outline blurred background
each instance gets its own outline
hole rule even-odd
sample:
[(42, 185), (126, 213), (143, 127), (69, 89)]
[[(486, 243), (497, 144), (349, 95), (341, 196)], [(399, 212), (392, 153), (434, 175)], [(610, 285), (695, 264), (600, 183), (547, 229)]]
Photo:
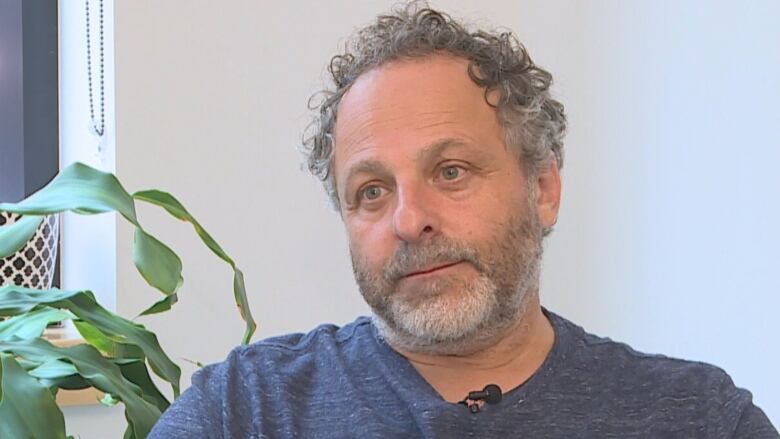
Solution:
[[(726, 369), (738, 386), (747, 388), (776, 425), (780, 424), (780, 380), (778, 376), (780, 321), (780, 171), (780, 1), (741, 2), (690, 0), (677, 2), (509, 0), (478, 1), (442, 0), (432, 4), (481, 27), (512, 29), (528, 49), (533, 59), (556, 77), (553, 92), (566, 106), (571, 126), (566, 142), (563, 207), (555, 232), (547, 239), (541, 297), (544, 305), (595, 333), (628, 343), (639, 350), (712, 363)], [(302, 170), (297, 146), (308, 120), (307, 98), (322, 86), (324, 68), (351, 32), (394, 4), (388, 1), (301, 1), (297, 2), (176, 0), (107, 1), (107, 129), (112, 133), (94, 159), (115, 172), (131, 191), (154, 187), (173, 192), (236, 260), (245, 273), (253, 311), (260, 325), (256, 339), (293, 331), (306, 331), (323, 322), (342, 324), (368, 312), (354, 284), (341, 219), (330, 210), (319, 182)], [(140, 211), (142, 223), (183, 257), (185, 283), (172, 313), (142, 319), (176, 360), (221, 361), (244, 333), (230, 293), (231, 272), (198, 243), (191, 229), (152, 210)], [(104, 279), (103, 301), (127, 317), (135, 315), (160, 297), (143, 284), (132, 264), (130, 229), (109, 219), (87, 228), (103, 247), (105, 271), (67, 254), (78, 250), (77, 230), (65, 237), (63, 263), (65, 287), (91, 286), (97, 272), (117, 273)], [(63, 164), (98, 147), (83, 134), (88, 123), (66, 108), (84, 108), (83, 79), (70, 71), (69, 60), (82, 65), (84, 3), (61, 1), (61, 134), (70, 149), (61, 156)], [(86, 438), (121, 437), (122, 408), (76, 407), (65, 409), (70, 433)], [(196, 366), (183, 362), (185, 386)]]

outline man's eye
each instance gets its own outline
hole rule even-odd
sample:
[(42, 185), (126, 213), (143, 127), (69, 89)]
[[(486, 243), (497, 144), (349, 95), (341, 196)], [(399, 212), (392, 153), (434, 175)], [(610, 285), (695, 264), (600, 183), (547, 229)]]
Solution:
[(441, 169), (441, 175), (445, 180), (454, 180), (458, 178), (463, 170), (460, 166), (449, 165)]
[(378, 186), (373, 185), (365, 188), (361, 191), (362, 198), (369, 201), (374, 200), (378, 198), (382, 195), (382, 188)]

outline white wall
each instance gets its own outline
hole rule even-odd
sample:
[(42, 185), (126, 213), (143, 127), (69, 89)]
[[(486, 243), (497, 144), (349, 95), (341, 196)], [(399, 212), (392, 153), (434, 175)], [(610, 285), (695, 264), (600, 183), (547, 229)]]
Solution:
[(564, 203), (558, 230), (549, 243), (543, 287), (545, 303), (598, 333), (628, 342), (638, 349), (711, 362), (727, 370), (738, 385), (749, 389), (776, 425), (780, 423), (780, 379), (777, 375), (780, 293), (777, 270), (780, 265), (780, 175), (775, 168), (780, 161), (780, 46), (780, 2), (632, 2), (612, 1), (528, 9), (515, 27), (543, 65), (548, 65), (558, 76), (558, 93), (567, 105), (571, 123), (564, 183)]
[[(780, 380), (776, 377), (779, 285), (777, 278), (780, 213), (778, 159), (780, 79), (778, 3), (770, 0), (742, 5), (689, 0), (684, 6), (652, 2), (491, 1), (477, 2), (451, 0), (438, 5), (479, 22), (500, 24), (516, 30), (538, 63), (552, 71), (557, 79), (555, 92), (566, 105), (571, 121), (564, 178), (564, 204), (557, 230), (548, 242), (542, 293), (545, 305), (595, 332), (628, 342), (639, 349), (712, 362), (725, 368), (739, 385), (749, 388), (776, 424), (780, 424)], [(316, 88), (327, 61), (350, 31), (386, 9), (390, 1), (269, 2), (149, 1), (116, 2), (117, 172), (131, 190), (157, 186), (175, 193), (245, 270), (253, 310), (260, 324), (257, 338), (284, 332), (306, 330), (321, 322), (343, 323), (366, 311), (352, 279), (343, 231), (337, 215), (329, 211), (318, 183), (300, 170), (296, 146), (307, 120), (305, 101)], [(185, 268), (181, 301), (170, 315), (143, 319), (176, 359), (221, 360), (243, 333), (230, 297), (230, 272), (197, 243), (190, 228), (145, 208), (140, 219), (181, 254)], [(132, 316), (159, 297), (140, 281), (131, 264), (130, 229), (118, 227), (118, 310)], [(70, 411), (71, 432), (85, 437), (120, 437), (121, 412), (89, 408)], [(184, 362), (186, 385), (194, 368)]]

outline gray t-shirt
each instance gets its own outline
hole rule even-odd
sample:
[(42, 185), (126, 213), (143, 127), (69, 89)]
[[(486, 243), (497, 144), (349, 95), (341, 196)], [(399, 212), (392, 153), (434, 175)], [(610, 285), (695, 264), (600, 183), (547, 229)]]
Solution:
[(412, 438), (509, 437), (548, 438), (780, 438), (762, 410), (752, 404), (750, 392), (735, 387), (727, 373), (711, 365), (636, 352), (627, 345), (591, 335), (569, 321), (545, 310), (555, 330), (555, 344), (540, 369), (522, 385), (505, 393), (501, 403), (484, 406), (479, 413), (471, 413), (466, 406), (444, 401), (407, 361), (380, 338), (370, 319), (363, 317), (341, 328), (325, 324), (306, 334), (294, 334), (269, 339), (235, 349), (224, 362), (203, 368), (193, 376), (192, 386), (164, 413), (149, 438)]

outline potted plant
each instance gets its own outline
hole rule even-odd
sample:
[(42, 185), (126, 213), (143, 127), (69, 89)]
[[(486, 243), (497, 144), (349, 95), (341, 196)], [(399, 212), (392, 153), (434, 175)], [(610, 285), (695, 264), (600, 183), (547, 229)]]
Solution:
[[(13, 254), (5, 258), (0, 258), (0, 285), (8, 283), (39, 289), (47, 289), (51, 287), (55, 272), (59, 238), (59, 215), (51, 215), (44, 217), (35, 233), (27, 243)], [(0, 227), (14, 223), (20, 219), (21, 215), (10, 212), (0, 211)]]
[[(101, 306), (89, 290), (65, 291), (55, 288), (40, 290), (11, 285), (0, 286), (0, 317), (7, 317), (0, 324), (0, 438), (66, 438), (64, 418), (55, 398), (59, 389), (81, 389), (93, 387), (106, 394), (101, 402), (107, 405), (124, 404), (127, 423), (124, 438), (145, 438), (161, 414), (171, 404), (151, 379), (150, 371), (170, 385), (175, 399), (180, 393), (180, 369), (159, 345), (156, 335), (140, 324), (111, 312)], [(183, 283), (181, 260), (170, 248), (144, 230), (136, 215), (135, 202), (149, 203), (161, 207), (175, 218), (189, 223), (206, 246), (234, 270), (233, 293), (241, 317), (247, 324), (241, 343), (248, 343), (256, 327), (248, 305), (242, 272), (235, 263), (178, 200), (166, 192), (150, 189), (129, 194), (113, 174), (103, 172), (77, 162), (61, 171), (46, 187), (16, 204), (0, 203), (0, 210), (24, 215), (16, 223), (0, 227), (0, 258), (4, 258), (23, 248), (36, 231), (45, 216), (67, 211), (88, 215), (116, 211), (134, 227), (133, 261), (146, 283), (163, 293), (163, 298), (149, 306), (140, 316), (168, 311), (177, 302), (177, 291)], [(48, 324), (69, 319), (84, 339), (84, 343), (69, 347), (55, 346), (43, 336)]]

